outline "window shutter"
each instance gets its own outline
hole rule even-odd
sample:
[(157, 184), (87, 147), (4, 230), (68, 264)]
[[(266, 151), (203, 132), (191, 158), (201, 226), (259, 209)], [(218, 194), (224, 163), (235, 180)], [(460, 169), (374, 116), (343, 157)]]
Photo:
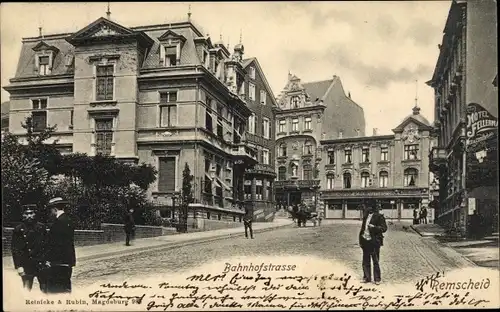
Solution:
[(159, 168), (158, 191), (161, 192), (171, 192), (175, 191), (175, 179), (176, 175), (175, 158), (173, 157), (163, 157), (159, 159)]
[(165, 58), (165, 47), (162, 45), (160, 45), (159, 52), (159, 59), (160, 57), (159, 62), (160, 64), (164, 64)]

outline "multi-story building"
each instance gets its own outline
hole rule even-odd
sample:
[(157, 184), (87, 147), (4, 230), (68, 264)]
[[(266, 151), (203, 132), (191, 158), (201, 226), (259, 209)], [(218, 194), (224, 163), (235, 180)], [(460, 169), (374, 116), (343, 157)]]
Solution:
[(491, 0), (483, 1), (452, 1), (445, 27), (442, 42), (439, 46), (440, 52), (432, 79), (427, 83), (435, 90), (435, 133), (438, 142), (430, 154), (431, 168), (439, 182), (439, 201), (436, 206), (436, 219), (438, 223), (459, 228), (465, 235), (468, 216), (477, 210), (498, 229), (498, 179), (497, 142), (498, 93), (494, 85), (497, 74), (497, 30), (496, 1)]
[[(419, 208), (423, 205), (427, 206), (429, 202), (429, 184), (428, 155), (432, 142), (431, 134), (432, 128), (426, 118), (420, 114), (420, 108), (415, 106), (412, 113), (403, 120), (400, 125), (393, 129), (394, 134), (388, 135), (378, 135), (348, 138), (342, 138), (330, 140), (321, 140), (321, 159), (319, 168), (321, 180), (321, 203), (325, 207), (317, 207), (324, 210), (325, 218), (334, 218), (353, 219), (360, 218), (362, 213), (361, 205), (376, 201), (381, 204), (383, 214), (389, 219), (413, 219), (413, 208)], [(433, 217), (432, 209), (429, 209), (429, 219)]]
[(246, 169), (244, 187), (244, 195), (247, 207), (249, 205), (253, 206), (254, 212), (254, 217), (256, 221), (272, 221), (276, 212), (273, 192), (274, 182), (276, 175), (274, 168), (275, 148), (274, 111), (276, 107), (276, 100), (268, 82), (260, 65), (256, 58), (251, 58), (243, 60), (243, 67), (247, 72), (244, 89), (246, 102), (252, 113), (248, 119), (247, 128), (246, 139), (249, 145), (257, 150), (259, 163)]
[(302, 202), (311, 205), (318, 197), (314, 195), (320, 187), (319, 166), (321, 155), (318, 151), (319, 140), (363, 136), (365, 129), (365, 122), (363, 109), (346, 95), (339, 77), (335, 76), (329, 80), (307, 83), (301, 83), (300, 79), (294, 75), (289, 74), (287, 83), (278, 100), (278, 106), (275, 113), (276, 123), (276, 165), (278, 177), (275, 183), (276, 203), (283, 208), (297, 205)]
[[(243, 45), (235, 45), (232, 55), (222, 42), (213, 43), (209, 37), (190, 21), (160, 25), (141, 26), (128, 28), (106, 18), (100, 18), (76, 33), (48, 35), (23, 39), (16, 75), (5, 88), (10, 94), (10, 132), (23, 137), (24, 133), (20, 123), (28, 116), (32, 116), (36, 129), (42, 129), (48, 125), (58, 125), (54, 137), (63, 151), (110, 155), (127, 162), (153, 164), (158, 170), (158, 179), (147, 192), (159, 206), (173, 207), (182, 187), (182, 171), (187, 163), (194, 177), (193, 189), (195, 201), (190, 207), (196, 217), (220, 220), (241, 221), (245, 199), (244, 186), (246, 170), (258, 162), (256, 149), (246, 142), (246, 123), (252, 112), (267, 116), (270, 109), (251, 110), (244, 98), (248, 67), (259, 69), (255, 81), (260, 90), (266, 91), (266, 104), (273, 105), (272, 94), (256, 60), (243, 60)], [(256, 146), (269, 146), (258, 137)]]

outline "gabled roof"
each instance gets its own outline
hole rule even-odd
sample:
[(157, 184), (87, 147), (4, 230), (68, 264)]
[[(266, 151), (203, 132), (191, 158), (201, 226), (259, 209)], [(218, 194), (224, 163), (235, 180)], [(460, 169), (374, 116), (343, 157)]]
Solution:
[(269, 84), (260, 64), (255, 56), (251, 58), (242, 60), (242, 66), (245, 70), (250, 64), (254, 63), (266, 87), (267, 91), (271, 98), (274, 106), (278, 106), (277, 102), (272, 89)]
[(433, 128), (432, 127), (428, 120), (420, 114), (420, 108), (416, 105), (413, 109), (413, 113), (404, 118), (404, 119), (397, 127), (393, 129), (393, 132), (398, 132), (403, 131), (406, 126), (410, 123), (412, 122), (416, 123), (419, 127), (419, 128), (431, 130)]
[(32, 48), (33, 52), (34, 51), (51, 50), (57, 53), (59, 50), (58, 48), (52, 45), (50, 45), (43, 41), (42, 41)]
[(173, 31), (169, 29), (162, 35), (157, 39), (160, 41), (167, 40), (172, 38), (173, 39), (178, 39), (185, 43), (186, 39), (184, 36), (180, 35)]
[(315, 103), (316, 99), (320, 100), (324, 100), (327, 94), (327, 92), (330, 88), (334, 81), (333, 79), (329, 79), (331, 80), (327, 80), (314, 82), (303, 83), (303, 87), (305, 88), (306, 92), (309, 96), (311, 101)]

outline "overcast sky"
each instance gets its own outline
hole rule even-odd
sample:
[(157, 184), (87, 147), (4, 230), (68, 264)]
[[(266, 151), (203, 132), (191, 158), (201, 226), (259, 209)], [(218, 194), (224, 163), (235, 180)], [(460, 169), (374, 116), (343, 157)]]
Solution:
[[(367, 135), (372, 135), (372, 128), (379, 128), (379, 134), (388, 134), (410, 113), (414, 105), (418, 79), (418, 104), (422, 108), (421, 112), (429, 121), (433, 122), (433, 91), (424, 83), (430, 79), (439, 53), (438, 49), (451, 1), (353, 2), (303, 2), (191, 3), (192, 19), (216, 42), (222, 33), (224, 43), (230, 43), (230, 50), (238, 42), (241, 28), (247, 57), (257, 57), (276, 97), (285, 85), (289, 71), (301, 78), (303, 82), (325, 80), (335, 75), (340, 77), (347, 92), (351, 92), (352, 99), (364, 108)], [(1, 83), (4, 87), (15, 73), (23, 37), (37, 36), (40, 23), (45, 34), (72, 32), (79, 30), (105, 14), (108, 3), (73, 3), (41, 4), (1, 3)], [(111, 3), (112, 20), (126, 27), (174, 22), (187, 19), (188, 3)], [(8, 100), (8, 93), (2, 89), (2, 101)]]

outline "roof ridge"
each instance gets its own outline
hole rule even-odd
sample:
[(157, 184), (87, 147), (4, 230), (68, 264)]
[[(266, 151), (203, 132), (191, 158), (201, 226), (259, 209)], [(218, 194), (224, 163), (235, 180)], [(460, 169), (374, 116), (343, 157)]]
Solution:
[(335, 80), (335, 78), (331, 78), (331, 79), (320, 80), (308, 82), (302, 82), (302, 85), (307, 84), (317, 83), (322, 82), (331, 81)]

